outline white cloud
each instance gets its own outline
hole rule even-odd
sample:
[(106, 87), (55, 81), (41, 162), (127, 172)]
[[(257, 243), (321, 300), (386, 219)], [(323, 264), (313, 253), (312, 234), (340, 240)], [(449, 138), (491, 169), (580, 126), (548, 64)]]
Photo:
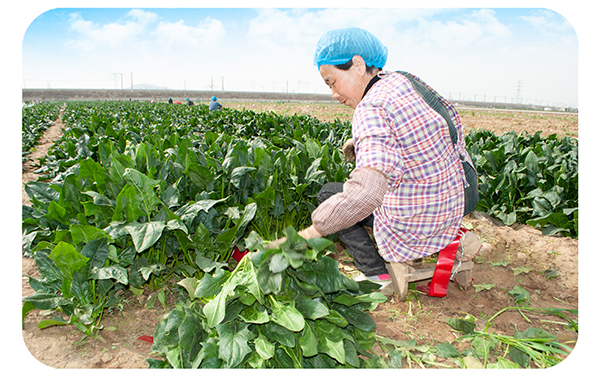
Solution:
[(327, 9), (319, 10), (295, 9), (288, 10), (270, 9), (261, 9), (257, 16), (250, 21), (246, 36), (246, 44), (251, 46), (255, 53), (252, 59), (257, 61), (262, 59), (263, 63), (267, 62), (271, 66), (270, 70), (281, 74), (294, 75), (308, 79), (318, 81), (319, 88), (324, 87), (313, 63), (313, 57), (319, 38), (327, 31), (340, 28), (351, 27), (360, 27), (370, 31), (380, 39), (386, 45), (391, 45), (398, 42), (397, 25), (403, 21), (413, 20), (423, 16), (435, 13), (440, 10), (422, 9), (370, 9), (353, 8), (349, 9)]
[(133, 9), (128, 12), (127, 16), (136, 19), (139, 24), (144, 25), (148, 25), (155, 22), (158, 18), (158, 15), (154, 13), (140, 9)]
[(476, 11), (474, 11), (470, 17), (474, 21), (470, 21), (477, 24), (481, 28), (483, 37), (491, 39), (500, 38), (506, 38), (511, 36), (511, 33), (508, 27), (503, 24), (497, 19), (493, 10), (489, 9), (483, 9)]
[(395, 26), (401, 22), (411, 20), (437, 12), (439, 10), (421, 9), (369, 9), (352, 8), (348, 9), (326, 9), (317, 11), (301, 9), (286, 10), (268, 9), (261, 10), (258, 16), (251, 21), (247, 35), (248, 38), (261, 45), (273, 48), (282, 47), (287, 50), (299, 47), (314, 49), (319, 38), (326, 32), (330, 30), (347, 27), (360, 27), (370, 31), (381, 39), (395, 35)]
[(543, 9), (535, 12), (535, 14), (531, 16), (521, 16), (519, 18), (531, 25), (538, 30), (544, 35), (548, 37), (560, 37), (565, 34), (571, 32), (573, 28), (569, 21), (550, 10)]
[(149, 26), (157, 20), (158, 16), (154, 13), (137, 9), (133, 9), (127, 13), (124, 20), (105, 24), (100, 24), (85, 20), (77, 13), (71, 14), (70, 21), (71, 29), (78, 34), (78, 38), (67, 42), (69, 47), (87, 50), (92, 50), (100, 46), (107, 45), (111, 47), (119, 46), (125, 43), (130, 43), (146, 32)]
[(444, 71), (460, 68), (469, 69), (480, 66), (489, 49), (493, 49), (497, 42), (510, 39), (511, 35), (509, 28), (501, 23), (492, 10), (477, 10), (469, 11), (460, 18), (447, 18), (446, 14), (452, 15), (452, 10), (436, 9), (389, 9), (379, 8), (363, 9), (342, 9), (307, 10), (299, 9), (289, 10), (263, 9), (250, 23), (246, 36), (247, 42), (256, 52), (254, 60), (264, 59), (270, 63), (272, 74), (285, 75), (315, 82), (318, 91), (322, 90), (322, 83), (312, 63), (313, 54), (318, 40), (326, 31), (346, 27), (361, 27), (373, 33), (388, 47), (389, 53), (386, 69), (414, 69), (430, 77), (444, 79)]
[(156, 28), (152, 33), (157, 39), (157, 43), (162, 46), (170, 47), (174, 45), (184, 45), (198, 47), (204, 47), (208, 48), (217, 46), (222, 42), (226, 34), (225, 28), (222, 22), (219, 20), (207, 17), (196, 26), (192, 26), (186, 25), (185, 21), (181, 20), (172, 23), (168, 22), (160, 22)]
[(266, 9), (261, 11), (257, 17), (251, 20), (246, 36), (250, 41), (250, 43), (257, 46), (275, 51), (283, 52), (296, 51), (307, 47), (319, 32), (315, 30), (315, 25), (319, 23), (316, 14), (302, 10), (286, 11), (271, 9)]
[(510, 38), (511, 34), (509, 28), (501, 23), (496, 17), (494, 11), (487, 9), (474, 11), (458, 20), (447, 21), (431, 20), (424, 18), (420, 20), (418, 27), (411, 29), (403, 40), (410, 41), (414, 45), (428, 46), (428, 48), (446, 50), (453, 50), (457, 48), (465, 48), (469, 46), (485, 46), (502, 39)]

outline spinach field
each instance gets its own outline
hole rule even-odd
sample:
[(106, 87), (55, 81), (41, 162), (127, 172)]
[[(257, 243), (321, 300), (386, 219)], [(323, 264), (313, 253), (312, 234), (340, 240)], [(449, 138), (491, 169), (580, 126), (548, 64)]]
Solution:
[[(311, 116), (227, 109), (211, 113), (205, 105), (189, 106), (139, 102), (65, 103), (61, 116), (63, 135), (40, 161), (37, 172), (41, 178), (24, 186), (31, 204), (23, 207), (23, 256), (34, 261), (37, 275), (30, 274), (23, 306), (23, 320), (42, 332), (74, 327), (79, 336), (78, 345), (97, 343), (120, 328), (110, 325), (135, 300), (148, 311), (162, 310), (165, 315), (142, 334), (154, 336), (154, 343), (145, 350), (151, 368), (175, 367), (320, 368), (349, 367), (434, 367), (471, 368), (479, 364), (488, 367), (547, 367), (557, 363), (569, 353), (577, 332), (576, 303), (559, 308), (553, 303), (573, 299), (559, 292), (545, 300), (535, 285), (574, 277), (557, 266), (558, 246), (531, 265), (536, 255), (505, 240), (502, 251), (490, 233), (498, 230), (486, 224), (494, 219), (510, 227), (529, 225), (551, 241), (575, 243), (578, 235), (578, 152), (575, 138), (508, 132), (499, 136), (485, 130), (472, 130), (465, 140), (479, 173), (481, 202), (476, 210), (488, 219), (483, 223), (470, 216), (465, 220), (489, 247), (478, 256), (484, 281), (476, 281), (468, 290), (449, 289), (449, 297), (474, 293), (471, 309), (457, 307), (459, 300), (443, 299), (449, 313), (471, 312), (441, 320), (440, 325), (461, 338), (428, 338), (413, 332), (430, 317), (422, 307), (436, 299), (412, 294), (407, 301), (386, 300), (368, 284), (357, 284), (348, 277), (353, 267), (334, 237), (306, 242), (294, 234), (309, 224), (318, 191), (326, 181), (344, 181), (354, 166), (342, 160), (340, 145), (350, 137), (350, 124), (339, 120), (325, 122)], [(27, 158), (38, 127), (56, 116), (61, 104), (42, 108), (37, 105), (23, 108), (23, 158)], [(525, 279), (503, 287), (499, 280), (488, 280), (484, 268), (498, 268)], [(527, 326), (504, 335), (499, 318), (513, 314), (526, 318)], [(289, 242), (276, 251), (263, 250), (263, 243), (287, 234)], [(493, 292), (505, 291), (502, 305), (487, 306)], [(232, 256), (236, 249), (256, 251), (238, 263)], [(542, 329), (541, 323), (563, 321), (559, 338), (554, 327)], [(529, 316), (544, 317), (533, 324)]]

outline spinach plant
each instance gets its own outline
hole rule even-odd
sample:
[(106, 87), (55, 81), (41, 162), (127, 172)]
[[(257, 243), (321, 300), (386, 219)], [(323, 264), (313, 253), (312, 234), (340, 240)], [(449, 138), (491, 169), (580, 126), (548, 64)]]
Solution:
[(373, 320), (366, 312), (387, 299), (382, 293), (371, 291), (379, 285), (366, 281), (358, 283), (340, 273), (336, 261), (326, 255), (333, 243), (323, 238), (305, 240), (291, 227), (285, 230), (287, 240), (277, 249), (264, 249), (262, 239), (254, 232), (245, 241), (250, 253), (243, 258), (231, 272), (223, 264), (211, 262), (201, 263), (205, 274), (201, 279), (187, 278), (179, 283), (188, 290), (190, 302), (179, 304), (156, 328), (152, 350), (163, 359), (148, 359), (151, 368), (306, 368), (367, 367), (380, 360), (371, 348), (375, 341)]
[(578, 146), (575, 139), (566, 137), (559, 139), (555, 134), (543, 139), (540, 132), (533, 134), (517, 134), (513, 131), (498, 136), (487, 130), (470, 131), (465, 138), (468, 150), (477, 169), (479, 180), (480, 200), (476, 210), (483, 211), (501, 220), (505, 224), (524, 223), (541, 228), (543, 233), (547, 235), (561, 234), (574, 237), (578, 236)]

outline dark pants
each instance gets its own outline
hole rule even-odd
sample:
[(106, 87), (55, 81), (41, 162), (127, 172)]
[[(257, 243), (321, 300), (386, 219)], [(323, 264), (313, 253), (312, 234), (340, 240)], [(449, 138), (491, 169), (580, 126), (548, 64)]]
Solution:
[[(373, 227), (373, 215), (371, 215), (364, 220), (344, 230), (339, 231), (337, 234), (354, 260), (354, 263), (357, 269), (367, 276), (379, 275), (388, 273), (384, 261), (380, 255), (374, 243), (364, 226)], [(335, 194), (343, 191), (343, 183), (332, 182), (334, 183), (326, 183), (321, 189), (318, 196), (318, 203), (320, 204)]]

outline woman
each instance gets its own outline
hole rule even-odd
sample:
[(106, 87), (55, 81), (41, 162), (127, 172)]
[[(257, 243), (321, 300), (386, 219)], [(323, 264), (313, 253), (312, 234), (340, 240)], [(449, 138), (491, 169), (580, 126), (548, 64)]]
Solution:
[[(434, 254), (447, 246), (457, 235), (464, 213), (464, 174), (458, 154), (470, 161), (465, 149), (461, 123), (458, 114), (451, 104), (442, 98), (444, 105), (453, 118), (459, 141), (456, 149), (452, 142), (447, 125), (441, 116), (425, 103), (406, 77), (398, 73), (382, 70), (387, 58), (387, 48), (372, 34), (358, 27), (329, 31), (319, 40), (314, 60), (324, 81), (331, 88), (333, 98), (355, 110), (352, 121), (352, 137), (356, 158), (356, 166), (345, 183), (327, 183), (319, 193), (319, 205), (312, 214), (313, 225), (298, 233), (306, 239), (336, 233), (345, 245), (357, 268), (370, 280), (386, 285), (391, 281), (386, 268), (386, 262), (404, 262)], [(377, 247), (372, 241), (364, 226), (372, 227)]]

